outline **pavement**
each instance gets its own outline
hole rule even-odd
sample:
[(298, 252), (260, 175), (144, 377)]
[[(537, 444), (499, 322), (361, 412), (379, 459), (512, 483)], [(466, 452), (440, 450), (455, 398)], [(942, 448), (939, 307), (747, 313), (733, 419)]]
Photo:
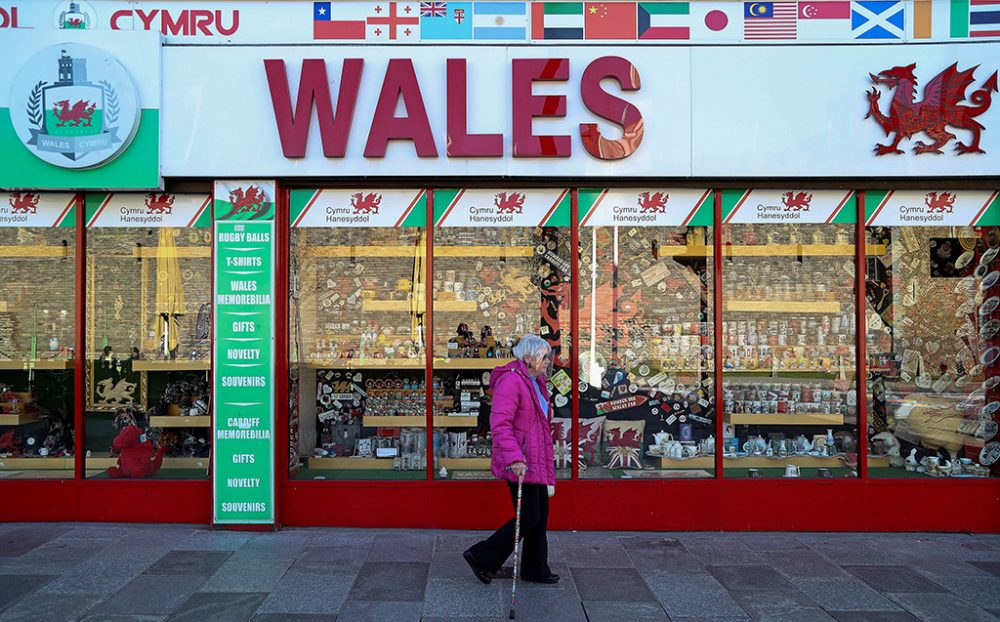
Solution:
[[(510, 604), (511, 574), (508, 568), (488, 586), (477, 582), (461, 557), (462, 550), (487, 534), (481, 532), (416, 530), (288, 529), (275, 533), (220, 532), (187, 525), (66, 524), (5, 524), (0, 524), (0, 621), (121, 621), (263, 622), (396, 621), (477, 622), (506, 620)], [(932, 534), (684, 533), (559, 532), (550, 534), (550, 563), (563, 580), (557, 585), (518, 584), (517, 619), (547, 621), (680, 621), (693, 622), (782, 621), (899, 622), (916, 620), (969, 622), (1000, 619), (1000, 535)]]

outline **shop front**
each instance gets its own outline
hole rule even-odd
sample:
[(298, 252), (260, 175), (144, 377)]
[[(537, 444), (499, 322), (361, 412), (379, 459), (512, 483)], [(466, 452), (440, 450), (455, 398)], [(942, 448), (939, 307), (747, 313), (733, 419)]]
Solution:
[[(539, 334), (554, 350), (548, 385), (557, 483), (552, 519), (554, 528), (602, 530), (1000, 531), (1000, 138), (991, 109), (1000, 45), (989, 40), (880, 44), (760, 45), (744, 35), (718, 45), (643, 43), (551, 47), (543, 41), (441, 45), (428, 40), (381, 45), (317, 40), (326, 27), (315, 12), (311, 45), (294, 45), (301, 34), (254, 29), (275, 8), (233, 3), (248, 25), (224, 42), (185, 32), (3, 32), (16, 57), (0, 74), (5, 117), (0, 238), (0, 488), (9, 495), (0, 519), (192, 522), (220, 525), (487, 528), (510, 504), (491, 474), (490, 371), (509, 361), (522, 334)], [(907, 107), (929, 106), (927, 97), (941, 97), (942, 124), (908, 128)], [(93, 22), (101, 24), (110, 3), (95, 3)], [(925, 102), (904, 97), (919, 81)], [(331, 3), (290, 3), (317, 12)]]

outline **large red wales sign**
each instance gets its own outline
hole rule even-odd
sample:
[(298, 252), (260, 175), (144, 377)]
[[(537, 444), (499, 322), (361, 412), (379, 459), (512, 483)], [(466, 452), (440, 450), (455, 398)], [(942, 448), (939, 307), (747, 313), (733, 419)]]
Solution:
[[(570, 58), (512, 58), (510, 70), (510, 133), (469, 133), (469, 114), (476, 109), (474, 93), (469, 93), (467, 60), (463, 58), (442, 59), (446, 66), (446, 158), (502, 158), (508, 153), (515, 158), (571, 158), (573, 138), (569, 135), (534, 134), (532, 120), (567, 116), (566, 94), (533, 94), (534, 84), (566, 82), (570, 79)], [(304, 158), (314, 109), (317, 119), (323, 154), (329, 158), (345, 158), (366, 64), (363, 58), (345, 58), (337, 68), (322, 59), (304, 59), (299, 70), (298, 88), (293, 101), (288, 70), (283, 59), (264, 59), (274, 118), (285, 158)], [(585, 152), (600, 160), (621, 160), (639, 149), (644, 131), (642, 114), (636, 106), (604, 89), (607, 80), (616, 82), (621, 91), (639, 91), (641, 78), (632, 62), (619, 56), (603, 56), (590, 61), (582, 73), (579, 85), (581, 100), (587, 111), (602, 121), (619, 128), (618, 136), (606, 136), (592, 119), (581, 119), (577, 130)], [(411, 141), (418, 157), (439, 158), (437, 144), (442, 144), (434, 135), (413, 61), (408, 58), (389, 58), (367, 135), (364, 157), (384, 158), (390, 141)], [(490, 119), (476, 119), (477, 124), (496, 122)], [(400, 117), (396, 110), (401, 102), (405, 111)]]

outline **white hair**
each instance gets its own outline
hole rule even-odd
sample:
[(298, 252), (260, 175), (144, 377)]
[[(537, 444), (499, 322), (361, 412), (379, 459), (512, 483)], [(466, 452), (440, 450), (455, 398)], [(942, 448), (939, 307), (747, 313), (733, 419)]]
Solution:
[(527, 357), (532, 357), (545, 356), (551, 352), (551, 346), (543, 339), (533, 334), (525, 334), (513, 348), (513, 355), (522, 361)]

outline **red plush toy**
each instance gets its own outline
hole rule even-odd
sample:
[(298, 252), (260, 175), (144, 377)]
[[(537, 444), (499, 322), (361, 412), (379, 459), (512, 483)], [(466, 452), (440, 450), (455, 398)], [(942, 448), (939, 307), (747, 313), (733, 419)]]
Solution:
[(112, 444), (113, 451), (118, 453), (118, 466), (108, 468), (107, 473), (111, 478), (145, 478), (154, 476), (161, 466), (166, 447), (162, 445), (157, 451), (150, 440), (136, 424), (132, 413), (126, 409), (122, 409), (117, 413), (115, 422), (121, 429)]

